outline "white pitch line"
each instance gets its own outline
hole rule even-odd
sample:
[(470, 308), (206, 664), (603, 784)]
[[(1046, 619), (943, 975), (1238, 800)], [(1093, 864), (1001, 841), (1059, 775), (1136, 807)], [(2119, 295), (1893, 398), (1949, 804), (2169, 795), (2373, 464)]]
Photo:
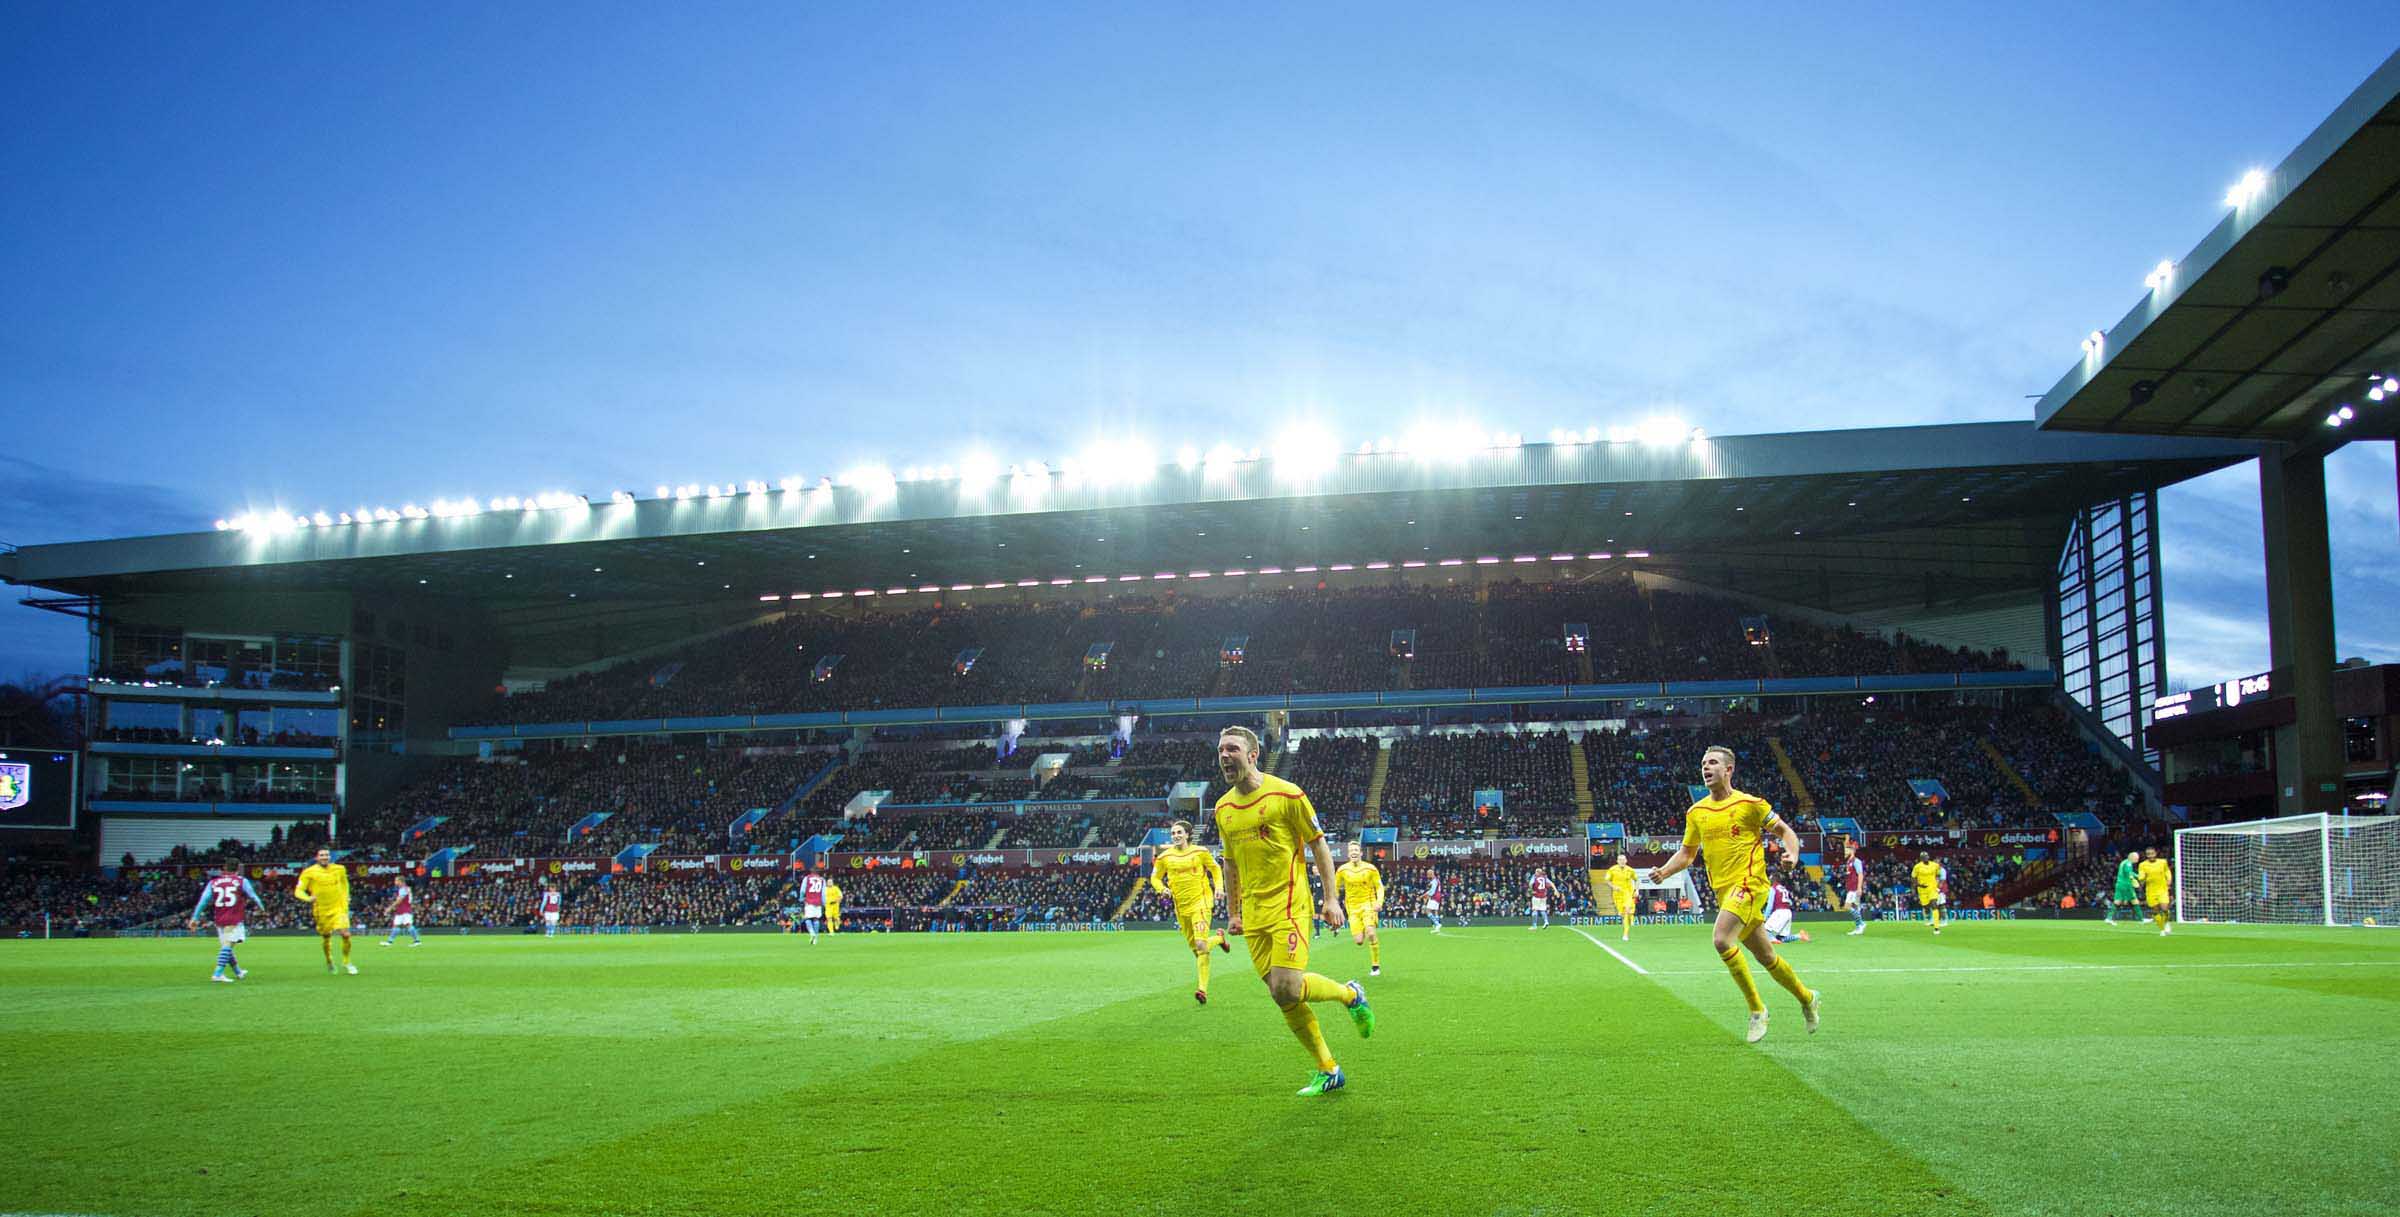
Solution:
[[(2347, 967), (2400, 966), (2400, 960), (2368, 961), (2264, 962), (2168, 962), (2112, 965), (2068, 964), (1925, 967), (1810, 968), (1808, 974), (1911, 974), (2153, 970), (2272, 968), (2299, 969)], [(1675, 969), (1654, 973), (1661, 976), (1714, 976), (1723, 974), (1720, 969)]]
[(1597, 938), (1578, 927), (1567, 926), (1575, 933), (1601, 949), (1638, 974), (1651, 975), (1649, 971)]

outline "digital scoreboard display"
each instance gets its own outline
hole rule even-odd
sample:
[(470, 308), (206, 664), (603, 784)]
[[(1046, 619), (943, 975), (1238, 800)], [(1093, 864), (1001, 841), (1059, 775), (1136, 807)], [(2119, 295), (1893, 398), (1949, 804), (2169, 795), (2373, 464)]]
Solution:
[(75, 818), (80, 754), (73, 752), (0, 748), (0, 828), (73, 829)]

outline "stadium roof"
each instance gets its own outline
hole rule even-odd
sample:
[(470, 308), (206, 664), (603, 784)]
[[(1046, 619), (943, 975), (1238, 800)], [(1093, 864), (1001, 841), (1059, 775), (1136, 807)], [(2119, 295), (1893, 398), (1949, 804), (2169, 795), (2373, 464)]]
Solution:
[(1946, 597), (2047, 585), (2068, 515), (2078, 507), (2189, 478), (2254, 456), (2253, 445), (2221, 441), (2046, 434), (2027, 423), (1981, 423), (1728, 437), (1673, 443), (1534, 444), (1429, 458), (1399, 454), (1349, 455), (1299, 475), (1273, 459), (1198, 467), (1162, 466), (1141, 480), (1070, 483), (1059, 473), (972, 487), (956, 479), (590, 505), (282, 531), (224, 531), (28, 547), (0, 560), (9, 581), (110, 602), (159, 593), (324, 591), (470, 598), (510, 634), (521, 662), (534, 662), (538, 636), (602, 619), (624, 626), (646, 612), (673, 616), (677, 628), (758, 612), (761, 598), (1028, 587), (1082, 593), (1147, 589), (1162, 576), (1303, 575), (1484, 565), (1530, 573), (1631, 561), (1666, 569), (1696, 561), (1709, 582), (1837, 610), (1924, 598), (1927, 578), (1941, 578)]
[[(2400, 391), (2369, 396), (2370, 378), (2400, 377), (2400, 53), (2380, 67), (2277, 168), (2248, 175), (2229, 192), (2227, 217), (2179, 262), (2153, 270), (2145, 297), (2111, 331), (2085, 342), (2085, 355), (2039, 403), (2034, 416), (2043, 428), (2305, 442), (2392, 437), (2400, 420)], [(2346, 404), (2353, 416), (2329, 425)]]

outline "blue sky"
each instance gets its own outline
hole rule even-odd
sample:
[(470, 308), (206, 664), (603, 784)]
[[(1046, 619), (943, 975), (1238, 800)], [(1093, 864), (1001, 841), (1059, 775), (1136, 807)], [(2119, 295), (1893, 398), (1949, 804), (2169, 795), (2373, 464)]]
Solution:
[[(2139, 294), (2147, 267), (2185, 252), (2219, 217), (2228, 183), (2283, 156), (2388, 54), (2380, 5), (2030, 6), (2004, 13), (1857, 7), (1460, 8), (1171, 9), (794, 5), (309, 7), (17, 4), (0, 9), (0, 495), (0, 540), (17, 543), (188, 529), (251, 506), (321, 507), (831, 472), (860, 462), (945, 462), (979, 443), (1009, 459), (1066, 454), (1095, 426), (1177, 437), (1268, 434), (1301, 417), (1358, 438), (1452, 409), (1528, 435), (1673, 411), (1717, 433), (2018, 417)], [(2167, 494), (2170, 668), (2180, 683), (2266, 668), (2255, 477), (2245, 467)], [(2392, 450), (2344, 451), (2331, 465), (2340, 653), (2400, 660)], [(74, 623), (0, 608), (0, 675), (81, 667)]]

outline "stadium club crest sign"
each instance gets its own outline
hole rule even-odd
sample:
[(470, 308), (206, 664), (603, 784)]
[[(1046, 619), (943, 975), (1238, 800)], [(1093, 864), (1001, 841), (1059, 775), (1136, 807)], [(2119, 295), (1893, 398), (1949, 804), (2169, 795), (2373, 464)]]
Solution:
[(0, 811), (13, 810), (24, 806), (30, 800), (31, 764), (23, 762), (0, 762)]

